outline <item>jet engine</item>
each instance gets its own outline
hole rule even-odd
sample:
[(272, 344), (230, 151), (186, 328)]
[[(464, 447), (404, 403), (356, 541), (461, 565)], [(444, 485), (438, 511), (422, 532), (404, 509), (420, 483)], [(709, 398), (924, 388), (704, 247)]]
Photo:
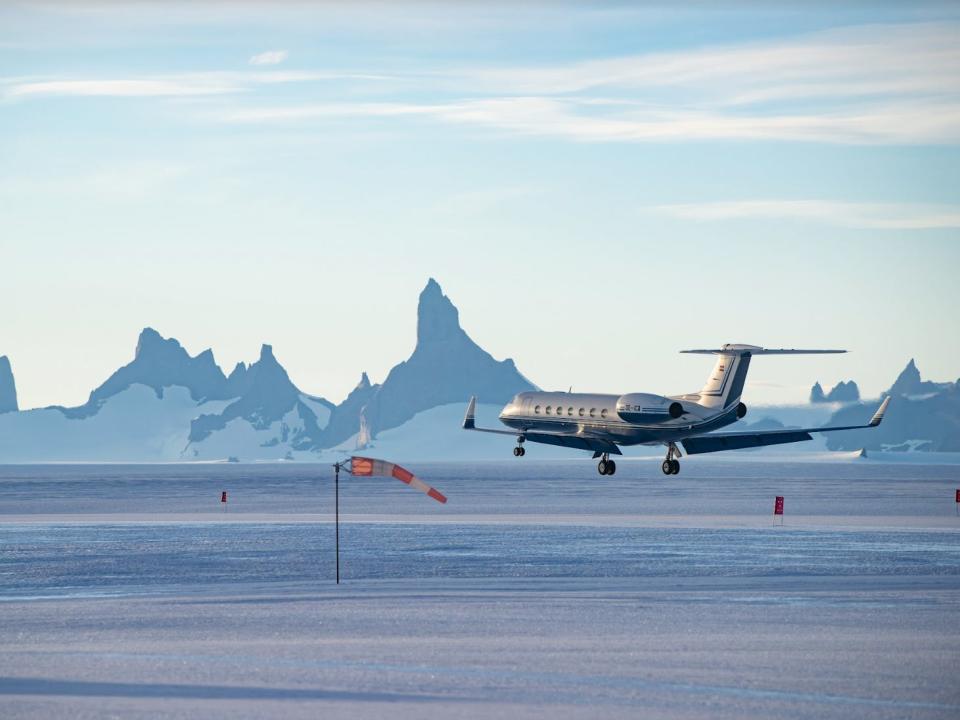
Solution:
[(632, 393), (621, 396), (617, 401), (616, 406), (617, 415), (625, 421), (635, 423), (659, 423), (678, 418), (685, 413), (681, 403), (666, 397), (652, 394), (638, 393)]

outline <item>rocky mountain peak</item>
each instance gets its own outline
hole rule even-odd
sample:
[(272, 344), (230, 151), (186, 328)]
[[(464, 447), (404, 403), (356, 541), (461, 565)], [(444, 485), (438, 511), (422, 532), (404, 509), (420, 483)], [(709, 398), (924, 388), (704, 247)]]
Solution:
[(14, 378), (8, 356), (0, 356), (0, 413), (15, 412), (19, 409), (17, 398)]
[(164, 339), (154, 328), (146, 327), (141, 332), (139, 336), (135, 352), (135, 359), (147, 358), (159, 355), (166, 355), (170, 356), (182, 353), (186, 356), (186, 352), (175, 338)]
[(63, 410), (70, 418), (81, 418), (96, 414), (103, 401), (127, 389), (133, 384), (141, 384), (150, 387), (161, 397), (164, 387), (176, 385), (186, 387), (195, 400), (226, 398), (226, 379), (213, 357), (212, 351), (206, 350), (192, 358), (176, 339), (164, 337), (152, 327), (146, 327), (140, 332), (133, 361), (118, 369), (100, 386), (93, 391), (87, 403), (77, 408)]
[(826, 402), (826, 397), (821, 385), (818, 380), (811, 389), (809, 401), (811, 403), (822, 403)]
[(841, 402), (857, 402), (860, 398), (859, 388), (854, 380), (848, 381), (841, 381), (830, 390), (829, 393), (825, 393), (820, 383), (817, 381), (811, 389), (809, 402), (814, 403)]
[(419, 296), (417, 346), (410, 358), (393, 367), (386, 379), (371, 396), (363, 409), (363, 422), (369, 437), (374, 439), (378, 432), (399, 426), (421, 411), (449, 403), (464, 403), (475, 394), (485, 402), (502, 404), (519, 392), (536, 389), (533, 385), (518, 372), (512, 360), (497, 361), (474, 342), (460, 326), (458, 310), (443, 293), (438, 283), (431, 278)]
[(431, 277), (419, 297), (418, 310), (417, 339), (418, 345), (446, 340), (457, 339), (465, 335), (460, 326), (458, 310), (443, 292), (440, 285)]
[(922, 385), (923, 385), (921, 375), (916, 365), (915, 361), (912, 357), (907, 365), (897, 378), (888, 392), (892, 395), (902, 395), (917, 394), (923, 392)]

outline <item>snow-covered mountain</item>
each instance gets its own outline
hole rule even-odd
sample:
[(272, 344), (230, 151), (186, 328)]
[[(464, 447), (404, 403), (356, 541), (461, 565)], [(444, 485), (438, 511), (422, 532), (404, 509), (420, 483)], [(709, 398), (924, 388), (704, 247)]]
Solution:
[[(0, 356), (0, 463), (61, 461), (130, 462), (238, 460), (332, 460), (361, 448), (397, 460), (505, 458), (513, 447), (508, 438), (465, 432), (459, 429), (468, 397), (477, 394), (479, 424), (498, 427), (497, 412), (515, 393), (535, 389), (510, 359), (498, 361), (477, 345), (460, 326), (459, 312), (432, 278), (419, 296), (416, 348), (408, 359), (394, 366), (382, 384), (372, 383), (365, 372), (352, 392), (338, 405), (299, 390), (267, 344), (253, 364), (238, 363), (227, 377), (207, 349), (193, 357), (175, 340), (146, 327), (140, 334), (133, 360), (116, 370), (80, 407), (18, 410), (15, 383), (8, 358)], [(795, 448), (793, 452), (819, 449), (960, 450), (960, 384), (923, 381), (912, 359), (888, 392), (895, 398), (880, 429), (833, 434)], [(753, 407), (740, 430), (863, 423), (875, 409), (876, 402), (856, 403), (857, 386), (852, 381), (838, 385), (827, 395), (817, 383), (811, 404), (789, 407)], [(538, 446), (529, 450), (544, 458), (580, 455), (560, 448)], [(627, 455), (659, 453), (660, 448), (632, 448)]]
[(92, 393), (86, 404), (73, 408), (55, 407), (0, 414), (0, 462), (93, 461), (166, 461), (224, 459), (233, 455), (250, 459), (284, 459), (296, 451), (314, 449), (334, 407), (328, 400), (303, 393), (295, 387), (267, 345), (263, 345), (259, 360), (248, 367), (241, 362), (227, 378), (208, 349), (192, 358), (176, 339), (162, 337), (155, 329), (147, 328), (141, 331), (133, 360), (116, 371)]
[(471, 393), (480, 395), (485, 413), (493, 413), (517, 392), (534, 388), (517, 370), (512, 360), (497, 361), (475, 344), (459, 325), (459, 312), (432, 278), (419, 297), (417, 345), (410, 358), (394, 367), (383, 384), (372, 384), (366, 374), (339, 406), (297, 388), (268, 345), (263, 345), (257, 362), (237, 365), (226, 377), (209, 349), (192, 357), (175, 338), (166, 338), (150, 327), (139, 335), (133, 360), (116, 370), (80, 407), (55, 407), (17, 412), (12, 373), (5, 357), (0, 364), (0, 398), (10, 411), (0, 415), (0, 462), (221, 460), (232, 457), (242, 460), (320, 459), (377, 443), (383, 433), (402, 429), (385, 440), (421, 432), (432, 445), (452, 449), (466, 441), (459, 422), (446, 422), (447, 414), (461, 414)]
[[(912, 358), (886, 394), (892, 399), (883, 422), (878, 428), (830, 434), (827, 446), (832, 450), (849, 450), (864, 448), (869, 450), (906, 451), (960, 452), (960, 380), (954, 383), (924, 381)], [(847, 425), (865, 423), (876, 409), (876, 402), (851, 405), (838, 410), (831, 419), (831, 424)]]

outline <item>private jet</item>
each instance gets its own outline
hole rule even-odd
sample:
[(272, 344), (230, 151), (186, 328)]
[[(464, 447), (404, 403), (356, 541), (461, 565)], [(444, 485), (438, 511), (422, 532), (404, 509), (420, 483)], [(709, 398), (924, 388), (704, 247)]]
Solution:
[(836, 354), (846, 350), (769, 349), (745, 344), (727, 344), (718, 349), (700, 349), (680, 351), (684, 353), (716, 355), (717, 361), (704, 387), (696, 393), (673, 396), (638, 393), (620, 395), (553, 392), (526, 392), (516, 395), (501, 411), (499, 419), (509, 430), (477, 427), (475, 421), (476, 396), (471, 397), (463, 423), (463, 429), (514, 436), (517, 443), (513, 450), (515, 456), (525, 456), (525, 441), (592, 451), (594, 459), (599, 458), (598, 471), (601, 475), (614, 475), (617, 465), (610, 455), (622, 455), (620, 446), (645, 445), (665, 445), (668, 451), (660, 469), (667, 475), (679, 474), (680, 443), (688, 455), (813, 440), (810, 434), (876, 427), (881, 423), (890, 399), (885, 398), (867, 425), (859, 425), (744, 432), (714, 432), (743, 418), (748, 410), (741, 398), (751, 357), (763, 355)]

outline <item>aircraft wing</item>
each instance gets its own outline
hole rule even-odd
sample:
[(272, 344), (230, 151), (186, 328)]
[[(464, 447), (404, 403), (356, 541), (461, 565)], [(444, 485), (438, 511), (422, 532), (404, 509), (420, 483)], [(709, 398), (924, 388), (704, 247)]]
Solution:
[(559, 433), (539, 431), (508, 430), (476, 427), (475, 416), (476, 398), (472, 397), (468, 406), (466, 414), (462, 425), (463, 429), (519, 437), (533, 442), (605, 453), (621, 455), (622, 453), (616, 444), (606, 439), (584, 433)]
[(882, 403), (868, 424), (864, 425), (774, 430), (776, 431), (707, 434), (680, 440), (687, 454), (696, 454), (791, 443), (812, 440), (810, 433), (877, 427), (882, 420), (890, 400), (889, 396)]
[(521, 433), (527, 440), (544, 444), (588, 450), (595, 452), (622, 455), (621, 451), (617, 445), (611, 441), (587, 434), (575, 433), (568, 434), (538, 431)]

